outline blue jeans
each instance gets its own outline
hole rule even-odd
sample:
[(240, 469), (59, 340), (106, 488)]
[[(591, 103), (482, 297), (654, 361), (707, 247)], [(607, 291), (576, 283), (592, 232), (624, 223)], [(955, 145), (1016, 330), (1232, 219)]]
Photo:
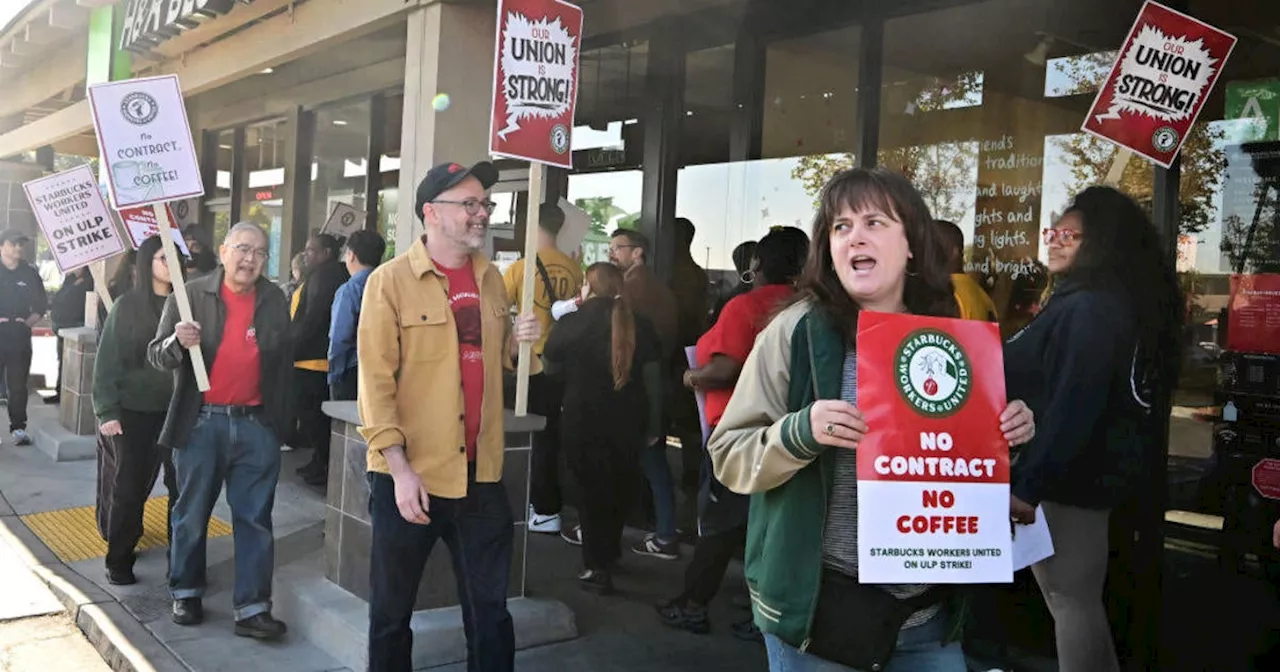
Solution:
[(235, 576), (233, 600), (236, 621), (270, 612), (274, 563), (274, 540), (272, 514), (280, 467), (280, 444), (275, 433), (257, 416), (233, 416), (212, 412), (206, 407), (201, 410), (187, 444), (173, 452), (179, 497), (173, 507), (170, 578), (170, 591), (173, 599), (200, 598), (206, 591), (206, 563), (207, 529), (213, 508), (225, 482), (233, 529)]
[(427, 560), (437, 540), (445, 541), (451, 556), (468, 650), (467, 672), (511, 672), (514, 668), (515, 639), (512, 618), (506, 605), (513, 548), (513, 516), (504, 485), (500, 483), (475, 483), (472, 467), (465, 499), (430, 498), (429, 525), (412, 524), (403, 518), (396, 504), (394, 481), (388, 474), (368, 473), (370, 490), (369, 509), (372, 522), (370, 576), (368, 672), (410, 672), (412, 666), (413, 635), (411, 620)]
[(675, 485), (666, 456), (666, 442), (664, 438), (656, 444), (642, 449), (640, 459), (643, 472), (650, 486), (654, 502), (656, 534), (660, 540), (669, 542), (677, 538), (675, 502)]
[[(958, 641), (943, 644), (942, 639), (947, 635), (948, 619), (943, 615), (939, 615), (928, 622), (902, 631), (899, 636), (893, 657), (883, 672), (965, 672), (967, 668), (962, 646)], [(783, 642), (774, 635), (765, 633), (765, 638), (770, 672), (852, 672), (853, 668), (845, 667), (799, 651)]]

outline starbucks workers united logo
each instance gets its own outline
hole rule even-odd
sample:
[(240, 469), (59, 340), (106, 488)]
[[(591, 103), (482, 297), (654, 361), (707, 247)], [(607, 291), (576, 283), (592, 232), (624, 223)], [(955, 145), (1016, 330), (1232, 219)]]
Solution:
[(947, 333), (933, 329), (921, 329), (909, 334), (898, 347), (894, 362), (896, 387), (906, 402), (922, 415), (935, 418), (948, 417), (959, 411), (970, 396), (972, 389), (971, 366), (968, 357), (957, 341)]

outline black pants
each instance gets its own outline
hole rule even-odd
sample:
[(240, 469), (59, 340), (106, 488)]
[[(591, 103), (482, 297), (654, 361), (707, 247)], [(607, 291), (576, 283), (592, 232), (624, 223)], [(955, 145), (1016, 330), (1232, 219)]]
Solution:
[(371, 582), (368, 660), (370, 672), (409, 672), (412, 668), (412, 632), (410, 623), (426, 563), (437, 540), (443, 540), (448, 547), (453, 563), (468, 649), (468, 672), (508, 672), (514, 669), (514, 633), (512, 619), (506, 605), (513, 546), (513, 518), (504, 486), (500, 483), (475, 483), (473, 469), (465, 499), (430, 498), (430, 524), (420, 525), (405, 521), (397, 508), (393, 478), (385, 474), (369, 473), (372, 536), (370, 566)]
[(108, 569), (130, 570), (135, 562), (135, 549), (143, 533), (143, 516), (145, 504), (163, 465), (165, 484), (169, 494), (169, 514), (178, 495), (170, 451), (156, 444), (166, 416), (164, 412), (147, 413), (122, 410), (120, 422), (124, 434), (112, 437), (98, 436), (97, 522), (100, 534), (109, 546), (105, 563)]
[(8, 399), (7, 404), (10, 421), (10, 431), (26, 428), (27, 418), (28, 385), (33, 351), (32, 346), (31, 330), (22, 324), (7, 323), (0, 326), (0, 347), (0, 368), (3, 368), (8, 389)]
[(530, 501), (535, 512), (542, 515), (560, 514), (563, 503), (560, 482), (560, 463), (561, 413), (564, 391), (562, 383), (544, 374), (530, 376), (529, 387), (529, 409), (531, 413), (545, 417), (547, 422), (544, 430), (534, 435), (531, 450)]
[(338, 382), (329, 384), (329, 396), (331, 401), (354, 401), (357, 399), (358, 381), (358, 368), (351, 368), (340, 374)]
[(583, 541), (582, 552), (585, 569), (606, 570), (621, 557), (621, 537), (626, 518), (633, 504), (638, 483), (639, 447), (626, 448), (598, 444), (567, 449), (570, 468), (580, 490), (582, 500), (578, 508)]
[(737, 552), (745, 545), (746, 531), (745, 526), (698, 538), (696, 545), (694, 556), (685, 573), (684, 590), (679, 600), (705, 606), (715, 597), (721, 585), (729, 563)]
[(294, 368), (294, 385), (297, 395), (297, 411), (300, 435), (314, 451), (309, 467), (327, 470), (329, 460), (331, 428), (330, 420), (322, 410), (323, 403), (329, 400), (329, 389), (326, 372), (321, 372)]

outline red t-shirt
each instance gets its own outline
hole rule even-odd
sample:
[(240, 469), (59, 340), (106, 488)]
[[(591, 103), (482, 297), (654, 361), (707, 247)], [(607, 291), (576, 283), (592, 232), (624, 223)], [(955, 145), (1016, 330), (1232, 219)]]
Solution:
[[(760, 287), (731, 299), (722, 310), (717, 322), (697, 341), (695, 355), (698, 368), (707, 366), (715, 354), (724, 355), (741, 364), (745, 362), (758, 335), (768, 323), (778, 308), (793, 296), (794, 290), (790, 285), (775, 284)], [(733, 392), (732, 388), (706, 391), (706, 409), (708, 425), (714, 427), (720, 422)]]
[(204, 393), (204, 402), (209, 404), (243, 406), (257, 406), (262, 404), (260, 385), (261, 374), (259, 349), (253, 322), (255, 313), (256, 289), (239, 295), (223, 285), (219, 294), (226, 307), (226, 316), (221, 343), (218, 348), (210, 374), (210, 390)]
[(477, 443), (480, 427), (484, 386), (484, 368), (482, 344), (482, 323), (481, 300), (471, 261), (461, 268), (451, 269), (436, 262), (436, 266), (448, 279), (448, 297), (458, 331), (461, 381), (464, 398), (464, 417), (465, 445), (469, 462), (476, 459)]

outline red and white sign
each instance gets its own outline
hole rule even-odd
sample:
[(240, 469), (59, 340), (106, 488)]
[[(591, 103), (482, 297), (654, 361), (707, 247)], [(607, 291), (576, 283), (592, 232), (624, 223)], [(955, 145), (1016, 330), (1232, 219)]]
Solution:
[(498, 29), (495, 49), (494, 94), (491, 116), (490, 154), (567, 168), (572, 168), (571, 140), (578, 87), (583, 11), (575, 5), (557, 0), (500, 0), (498, 8)]
[(1258, 462), (1252, 469), (1252, 485), (1262, 497), (1273, 500), (1280, 500), (1280, 459), (1267, 458)]
[(81, 165), (73, 169), (24, 183), (23, 188), (60, 271), (65, 274), (73, 270), (116, 255), (126, 250), (118, 234), (94, 173), (88, 165)]
[(1172, 163), (1203, 106), (1236, 42), (1236, 38), (1201, 21), (1149, 0), (1143, 6), (1106, 81), (1101, 88), (1084, 122), (1083, 130), (1129, 149), (1166, 168)]
[(1249, 353), (1280, 354), (1280, 274), (1249, 274), (1245, 275), (1232, 275), (1230, 283), (1230, 300), (1228, 308), (1227, 350)]
[(857, 450), (859, 580), (863, 583), (992, 583), (1013, 580), (1012, 540), (1009, 520), (1010, 472), (1008, 443), (1000, 429), (999, 416), (1006, 406), (1002, 348), (997, 325), (986, 322), (865, 312), (859, 315), (857, 339), (858, 406), (871, 429)]
[[(159, 231), (159, 226), (153, 207), (165, 207), (168, 211), (170, 222), (178, 221), (168, 203), (161, 206), (147, 206), (120, 210), (119, 214), (125, 229), (129, 235), (133, 249), (138, 249), (147, 238), (158, 235)], [(184, 255), (190, 256), (184, 237), (177, 227), (170, 227), (170, 232), (175, 243)]]

